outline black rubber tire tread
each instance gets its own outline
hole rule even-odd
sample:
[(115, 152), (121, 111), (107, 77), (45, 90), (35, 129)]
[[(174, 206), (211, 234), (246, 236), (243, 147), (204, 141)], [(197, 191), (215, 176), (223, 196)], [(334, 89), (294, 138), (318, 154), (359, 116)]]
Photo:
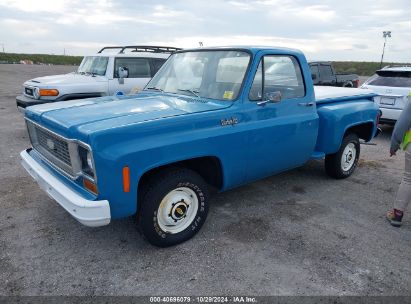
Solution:
[[(360, 144), (358, 136), (354, 133), (350, 133), (344, 137), (340, 149), (335, 153), (326, 155), (325, 160), (325, 170), (328, 175), (336, 179), (343, 179), (349, 177), (355, 170), (358, 164), (360, 153)], [(354, 143), (356, 147), (357, 152), (355, 161), (352, 167), (349, 171), (343, 171), (341, 165), (341, 160), (342, 154), (345, 148), (349, 143)]]
[[(190, 169), (182, 168), (173, 168), (166, 171), (155, 174), (148, 182), (141, 201), (141, 208), (138, 217), (140, 231), (150, 244), (160, 247), (167, 247), (179, 244), (191, 238), (200, 230), (206, 219), (208, 212), (209, 190), (207, 184), (200, 175)], [(163, 197), (168, 194), (172, 190), (183, 186), (192, 189), (197, 195), (199, 202), (199, 207), (196, 216), (191, 225), (181, 232), (176, 234), (171, 234), (163, 231), (157, 224), (157, 211)]]

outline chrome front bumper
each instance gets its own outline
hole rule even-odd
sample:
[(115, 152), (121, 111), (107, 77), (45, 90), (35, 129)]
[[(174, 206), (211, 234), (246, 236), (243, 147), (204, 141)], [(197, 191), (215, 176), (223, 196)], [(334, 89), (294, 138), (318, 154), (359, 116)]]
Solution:
[(20, 153), (22, 165), (27, 171), (36, 181), (42, 190), (46, 192), (50, 197), (56, 201), (68, 212), (81, 223), (87, 226), (94, 227), (103, 226), (109, 224), (111, 219), (109, 202), (107, 200), (95, 201), (86, 199), (70, 188), (41, 166), (28, 152), (28, 150), (25, 150)]

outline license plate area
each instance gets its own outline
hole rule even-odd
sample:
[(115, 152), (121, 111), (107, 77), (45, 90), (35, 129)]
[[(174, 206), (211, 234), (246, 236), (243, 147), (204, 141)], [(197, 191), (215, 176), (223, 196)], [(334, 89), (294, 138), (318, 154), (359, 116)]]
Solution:
[(381, 97), (380, 102), (380, 104), (384, 105), (388, 105), (393, 106), (395, 105), (395, 98), (385, 97)]

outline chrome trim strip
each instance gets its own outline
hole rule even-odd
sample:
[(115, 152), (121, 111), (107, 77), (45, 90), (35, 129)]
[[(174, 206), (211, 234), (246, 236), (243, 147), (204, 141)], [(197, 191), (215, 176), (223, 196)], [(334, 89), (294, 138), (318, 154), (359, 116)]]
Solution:
[[(79, 140), (75, 139), (70, 139), (62, 136), (52, 131), (25, 117), (27, 128), (30, 128), (30, 125), (26, 122), (28, 122), (45, 131), (48, 132), (62, 140), (67, 142), (71, 161), (73, 175), (70, 174), (63, 169), (54, 164), (44, 156), (43, 156), (41, 152), (36, 149), (33, 144), (34, 139), (31, 137), (30, 132), (28, 132), (34, 149), (37, 153), (44, 160), (54, 168), (58, 169), (62, 173), (66, 176), (73, 180), (77, 180), (80, 176), (84, 177), (93, 182), (97, 185), (97, 177), (96, 170), (93, 153), (91, 147), (87, 144)], [(86, 149), (90, 152), (92, 161), (94, 174), (94, 179), (82, 171), (81, 161), (78, 152), (78, 146), (81, 146)]]

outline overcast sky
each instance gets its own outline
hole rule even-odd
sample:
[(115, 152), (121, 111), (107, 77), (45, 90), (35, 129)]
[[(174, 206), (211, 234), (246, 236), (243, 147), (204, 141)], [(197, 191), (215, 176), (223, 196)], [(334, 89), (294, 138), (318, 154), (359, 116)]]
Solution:
[(90, 54), (107, 45), (144, 44), (166, 45), (180, 47), (197, 47), (200, 40), (205, 46), (224, 45), (261, 45), (293, 47), (303, 50), (310, 60), (347, 60), (380, 61), (383, 44), (382, 31), (391, 30), (393, 35), (387, 42), (385, 61), (404, 62), (411, 62), (411, 0), (348, 0), (342, 1), (290, 0), (231, 1), (211, 0), (198, 1), (178, 0), (169, 1), (141, 0), (0, 0), (0, 51), (3, 43), (6, 52), (63, 54), (78, 55)]

